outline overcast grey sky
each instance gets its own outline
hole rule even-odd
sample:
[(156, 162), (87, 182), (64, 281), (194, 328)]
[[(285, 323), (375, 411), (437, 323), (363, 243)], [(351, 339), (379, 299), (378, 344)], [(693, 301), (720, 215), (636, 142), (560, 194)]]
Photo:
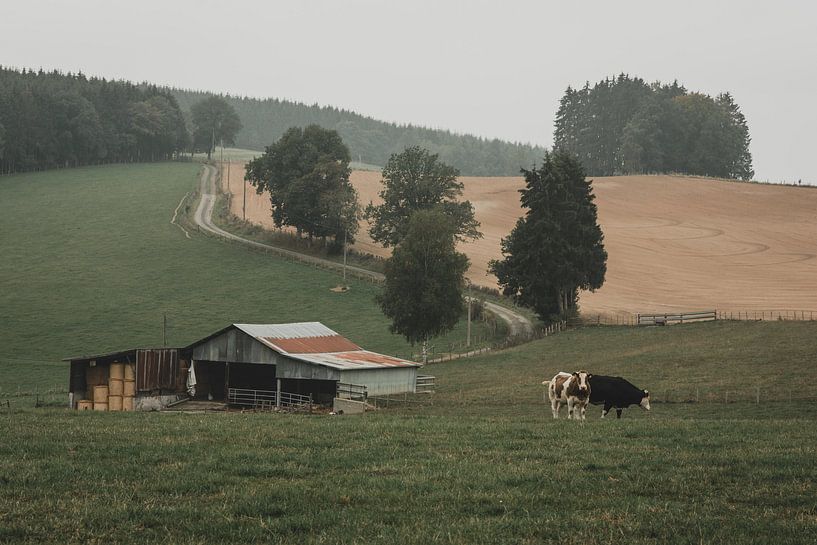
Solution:
[(753, 141), (751, 147), (757, 180), (817, 182), (817, 163), (814, 159), (817, 86), (817, 10), (811, 2), (776, 1), (757, 6), (720, 0), (674, 2), (618, 0), (571, 2), (417, 0), (394, 2), (365, 0), (321, 1), (99, 0), (0, 0), (0, 65), (51, 69), (259, 97), (275, 97), (341, 107), (383, 120), (418, 124), (478, 135), (550, 146), (557, 102), (568, 85), (577, 86), (623, 72), (652, 81), (680, 81), (690, 90), (713, 94), (729, 90), (746, 115)]

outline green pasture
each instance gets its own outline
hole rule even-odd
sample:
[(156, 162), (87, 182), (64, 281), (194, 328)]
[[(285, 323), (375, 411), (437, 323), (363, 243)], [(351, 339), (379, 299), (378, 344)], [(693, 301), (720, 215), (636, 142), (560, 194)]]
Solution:
[(553, 421), (542, 410), (518, 418), (471, 416), (465, 410), (444, 415), (406, 415), (395, 409), (353, 417), (240, 414), (82, 413), (51, 409), (0, 414), (0, 543), (244, 543), (495, 544), (500, 543), (619, 544), (810, 544), (817, 529), (817, 426), (789, 404), (773, 418), (749, 418), (735, 405), (714, 413), (657, 409), (654, 417), (602, 421), (594, 417), (583, 426), (565, 420)]
[(0, 525), (0, 542), (39, 543), (316, 543), (427, 544), (563, 543), (574, 544), (808, 544), (817, 529), (817, 403), (805, 388), (791, 400), (778, 394), (760, 401), (655, 402), (650, 414), (632, 407), (621, 420), (601, 418), (594, 407), (585, 424), (552, 418), (543, 400), (541, 380), (561, 369), (587, 368), (596, 373), (621, 374), (656, 393), (680, 384), (751, 390), (759, 378), (773, 390), (814, 383), (817, 368), (805, 362), (817, 352), (817, 323), (712, 322), (660, 328), (595, 327), (566, 332), (496, 354), (427, 366), (439, 384), (435, 395), (393, 401), (390, 406), (361, 416), (295, 415), (268, 413), (186, 414), (158, 413), (86, 413), (54, 408), (0, 407)]
[[(67, 382), (67, 365), (58, 361), (62, 358), (134, 347), (162, 346), (163, 320), (167, 317), (167, 345), (185, 345), (232, 322), (265, 323), (320, 321), (369, 349), (405, 357), (413, 350), (403, 339), (388, 332), (388, 323), (373, 300), (379, 286), (351, 279), (348, 293), (331, 292), (342, 281), (338, 274), (287, 261), (194, 233), (190, 239), (170, 220), (181, 199), (196, 188), (200, 166), (195, 163), (164, 163), (80, 168), (0, 177), (0, 400), (10, 395), (32, 395), (55, 389), (64, 393)], [(442, 346), (464, 342), (466, 325), (462, 321), (454, 332), (437, 342)], [(487, 336), (484, 324), (474, 324), (474, 335)]]

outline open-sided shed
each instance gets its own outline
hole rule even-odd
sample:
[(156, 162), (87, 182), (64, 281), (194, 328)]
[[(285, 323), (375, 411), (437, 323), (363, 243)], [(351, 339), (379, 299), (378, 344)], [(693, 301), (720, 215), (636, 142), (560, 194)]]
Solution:
[(416, 391), (418, 363), (372, 352), (364, 349), (319, 322), (288, 324), (233, 324), (191, 345), (184, 350), (190, 352), (197, 383), (197, 396), (206, 396), (213, 399), (230, 399), (231, 390), (255, 390), (285, 392), (311, 396), (317, 402), (328, 402), (335, 396), (339, 384), (365, 386), (369, 395), (384, 395)]

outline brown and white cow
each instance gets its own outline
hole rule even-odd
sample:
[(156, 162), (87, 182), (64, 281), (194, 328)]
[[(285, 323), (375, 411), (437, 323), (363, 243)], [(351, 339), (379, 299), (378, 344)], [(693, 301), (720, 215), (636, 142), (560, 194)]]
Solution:
[(592, 375), (583, 370), (571, 374), (563, 372), (559, 372), (549, 381), (542, 382), (548, 385), (548, 395), (551, 405), (553, 418), (558, 419), (562, 402), (566, 403), (568, 410), (567, 419), (579, 419), (584, 423), (587, 406), (589, 402), (591, 390), (589, 380)]

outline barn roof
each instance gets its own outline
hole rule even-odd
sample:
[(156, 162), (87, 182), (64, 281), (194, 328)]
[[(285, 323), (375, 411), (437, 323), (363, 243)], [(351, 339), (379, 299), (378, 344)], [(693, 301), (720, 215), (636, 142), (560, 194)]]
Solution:
[(370, 369), (396, 367), (421, 367), (419, 363), (373, 352), (366, 350), (319, 322), (305, 322), (282, 324), (233, 324), (195, 343), (191, 347), (202, 343), (232, 328), (238, 329), (269, 348), (294, 360), (345, 370), (358, 369)]

